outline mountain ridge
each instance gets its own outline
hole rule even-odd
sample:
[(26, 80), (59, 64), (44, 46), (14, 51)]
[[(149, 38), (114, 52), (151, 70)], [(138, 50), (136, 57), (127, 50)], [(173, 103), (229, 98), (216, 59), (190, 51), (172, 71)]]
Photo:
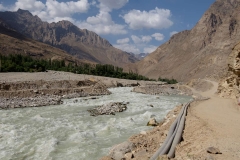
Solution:
[(226, 60), (233, 47), (240, 39), (240, 34), (238, 31), (240, 28), (239, 24), (240, 20), (240, 16), (238, 16), (238, 11), (240, 8), (240, 0), (218, 0), (211, 5), (211, 6), (203, 15), (193, 29), (180, 32), (172, 36), (169, 41), (158, 47), (157, 49), (142, 60), (136, 63), (137, 64), (130, 67), (140, 74), (153, 78), (163, 77), (166, 78), (173, 78), (179, 81), (187, 81), (191, 79), (204, 78), (220, 79), (226, 73), (227, 67), (227, 62)]
[(88, 63), (89, 64), (93, 62), (91, 62), (86, 60), (82, 60), (75, 58), (64, 51), (58, 48), (56, 48), (44, 43), (36, 41), (25, 36), (13, 30), (0, 19), (0, 54), (4, 56), (7, 56), (13, 54), (19, 54), (29, 56), (36, 59), (55, 60), (64, 60), (66, 64), (72, 63), (77, 64), (84, 64)]
[(29, 11), (20, 9), (16, 12), (0, 12), (0, 17), (4, 22), (10, 26), (15, 30), (20, 33), (28, 37), (41, 42), (46, 43), (53, 46), (64, 50), (77, 58), (81, 59), (85, 59), (91, 61), (95, 63), (106, 64), (111, 64), (122, 67), (126, 64), (131, 63), (137, 61), (134, 57), (129, 54), (118, 49), (113, 47), (108, 41), (102, 38), (94, 32), (89, 31), (85, 29), (80, 29), (68, 21), (63, 21), (50, 23), (44, 22), (37, 16), (33, 16)]

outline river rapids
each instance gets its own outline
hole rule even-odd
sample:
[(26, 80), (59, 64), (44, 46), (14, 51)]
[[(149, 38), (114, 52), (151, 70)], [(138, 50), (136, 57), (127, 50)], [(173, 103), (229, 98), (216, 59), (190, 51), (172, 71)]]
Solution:
[[(136, 134), (142, 131), (151, 129), (151, 127), (145, 126), (152, 116), (158, 121), (161, 121), (169, 111), (177, 105), (189, 101), (191, 98), (187, 96), (166, 96), (148, 95), (131, 92), (132, 88), (128, 87), (126, 88), (115, 88), (109, 89), (112, 93), (111, 95), (101, 96), (94, 99), (85, 97), (65, 100), (63, 104), (54, 106), (37, 107), (5, 110), (0, 110), (0, 160), (33, 160), (96, 160), (107, 154), (112, 146), (127, 140), (131, 135)], [(90, 116), (90, 114), (87, 110), (110, 102), (129, 102), (126, 111), (112, 115), (105, 115), (94, 117)]]

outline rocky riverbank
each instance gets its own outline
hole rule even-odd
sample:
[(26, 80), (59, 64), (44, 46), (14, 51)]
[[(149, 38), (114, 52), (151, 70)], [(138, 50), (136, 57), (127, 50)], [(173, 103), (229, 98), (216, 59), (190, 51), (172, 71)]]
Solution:
[(0, 108), (3, 109), (16, 108), (33, 107), (53, 105), (61, 104), (63, 99), (70, 98), (83, 97), (92, 96), (107, 95), (111, 92), (108, 90), (106, 85), (99, 81), (96, 81), (89, 79), (81, 81), (72, 80), (68, 81), (67, 80), (51, 81), (43, 81), (45, 80), (37, 81), (11, 82), (6, 82), (0, 83)]
[(136, 92), (145, 94), (156, 95), (165, 95), (163, 96), (170, 95), (189, 95), (189, 96), (193, 95), (192, 90), (188, 88), (177, 84), (169, 85), (163, 85), (149, 84), (149, 85), (134, 87), (133, 91)]
[(152, 84), (159, 85), (164, 84), (161, 82), (143, 81), (129, 80), (113, 78), (96, 76), (79, 74), (75, 74), (67, 72), (49, 71), (48, 72), (26, 73), (27, 72), (21, 73), (20, 72), (14, 73), (0, 73), (0, 108), (3, 109), (13, 108), (34, 107), (60, 104), (62, 99), (81, 97), (95, 96), (106, 95), (111, 94), (107, 88), (114, 87), (128, 87), (143, 86)]
[(132, 136), (126, 141), (120, 144), (118, 144), (112, 147), (108, 155), (102, 158), (101, 160), (110, 160), (114, 159), (115, 160), (119, 159), (134, 160), (148, 160), (154, 153), (164, 141), (167, 135), (168, 131), (168, 129), (177, 116), (179, 112), (181, 109), (182, 105), (176, 107), (171, 111), (167, 114), (163, 121), (161, 122), (155, 127), (151, 130), (147, 131), (141, 131), (141, 133)]

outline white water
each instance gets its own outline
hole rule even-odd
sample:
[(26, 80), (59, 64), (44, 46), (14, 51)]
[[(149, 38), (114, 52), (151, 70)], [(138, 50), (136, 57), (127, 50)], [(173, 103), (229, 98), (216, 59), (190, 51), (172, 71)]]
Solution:
[[(95, 160), (107, 154), (112, 146), (127, 140), (131, 135), (136, 134), (143, 130), (148, 130), (152, 128), (145, 126), (152, 115), (159, 121), (173, 108), (177, 105), (189, 101), (191, 97), (183, 96), (152, 96), (131, 92), (131, 88), (114, 88), (109, 90), (114, 94), (99, 97), (98, 99), (85, 100), (89, 98), (77, 98), (78, 102), (74, 104), (74, 99), (65, 100), (64, 104), (56, 106), (18, 109), (4, 110), (0, 110), (0, 160), (19, 160), (23, 159), (30, 160), (34, 159), (39, 160)], [(127, 111), (114, 115), (108, 115), (93, 117), (87, 112), (87, 109), (96, 107), (96, 106), (111, 102), (124, 102), (122, 101), (129, 102)], [(147, 106), (151, 103), (154, 107)]]

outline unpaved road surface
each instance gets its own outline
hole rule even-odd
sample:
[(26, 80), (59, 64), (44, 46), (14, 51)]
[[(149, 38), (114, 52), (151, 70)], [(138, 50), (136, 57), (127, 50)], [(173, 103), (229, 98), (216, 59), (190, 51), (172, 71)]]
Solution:
[[(217, 90), (218, 86), (216, 82), (212, 82), (214, 86), (208, 91), (204, 92), (200, 92), (201, 95), (210, 97), (210, 99), (202, 102), (193, 104), (190, 108), (187, 115), (186, 124), (183, 136), (184, 142), (183, 140), (177, 148), (176, 155), (176, 159), (191, 159), (189, 160), (201, 159), (232, 160), (240, 160), (240, 113), (238, 107), (233, 99), (227, 99), (221, 98), (214, 94)], [(206, 151), (208, 147), (214, 147), (219, 149), (223, 154), (211, 154)]]

